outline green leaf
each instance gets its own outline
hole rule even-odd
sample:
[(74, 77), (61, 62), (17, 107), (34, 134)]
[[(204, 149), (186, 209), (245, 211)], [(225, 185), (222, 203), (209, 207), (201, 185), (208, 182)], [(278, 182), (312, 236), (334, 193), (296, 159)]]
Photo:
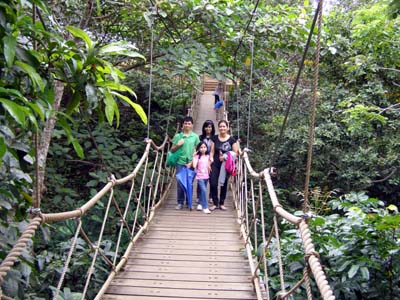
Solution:
[(116, 126), (119, 127), (120, 121), (120, 114), (117, 103), (115, 101), (114, 104), (114, 110), (116, 118), (116, 122), (117, 122)]
[(342, 266), (338, 269), (338, 272), (343, 272), (351, 262), (352, 261), (345, 261)]
[(22, 107), (9, 100), (2, 98), (0, 98), (0, 103), (2, 103), (4, 108), (8, 111), (8, 112), (19, 124), (25, 128), (26, 122), (26, 116), (25, 112), (22, 108)]
[[(35, 103), (33, 103), (29, 101), (26, 99), (24, 99), (24, 101), (31, 109), (37, 113), (42, 121), (44, 121), (44, 112), (42, 108), (42, 107)], [(34, 121), (31, 119), (33, 122), (34, 123), (36, 123), (36, 118), (35, 121)], [(33, 118), (33, 113), (32, 116)]]
[(112, 90), (123, 91), (129, 92), (130, 94), (135, 96), (135, 98), (137, 98), (136, 95), (132, 89), (125, 85), (121, 84), (117, 82), (111, 81), (106, 81), (104, 82), (99, 82), (95, 84), (100, 87), (104, 87), (108, 88)]
[(16, 61), (15, 64), (23, 70), (30, 78), (32, 82), (35, 87), (39, 87), (40, 91), (43, 92), (44, 90), (44, 84), (42, 79), (40, 76), (33, 67), (25, 63), (20, 61)]
[(6, 152), (7, 148), (4, 140), (1, 136), (0, 139), (0, 167), (2, 163), (2, 158)]
[(141, 119), (144, 124), (147, 124), (147, 116), (143, 109), (140, 105), (135, 103), (131, 101), (128, 97), (118, 93), (111, 91), (111, 95), (112, 94), (117, 96), (132, 106)]
[(3, 38), (4, 52), (4, 56), (8, 67), (11, 68), (13, 64), (16, 52), (16, 38), (13, 36), (8, 35)]
[(136, 48), (132, 45), (125, 42), (118, 42), (116, 43), (111, 43), (107, 45), (100, 48), (99, 50), (99, 54), (102, 55), (117, 55), (126, 56), (134, 58), (140, 58), (144, 60), (145, 60), (145, 57), (132, 49)]
[(388, 209), (391, 213), (392, 212), (398, 213), (398, 209), (396, 205), (392, 204), (391, 204), (387, 207), (387, 211)]
[(115, 108), (113, 104), (107, 104), (106, 102), (105, 112), (107, 120), (110, 125), (112, 125), (114, 116)]
[(66, 114), (68, 115), (72, 114), (79, 105), (81, 100), (81, 92), (76, 90), (71, 100), (68, 104), (66, 110)]
[(370, 276), (369, 271), (367, 267), (361, 267), (360, 270), (361, 274), (363, 278), (363, 279), (368, 280), (370, 279)]
[(79, 28), (71, 26), (66, 26), (66, 28), (70, 33), (76, 37), (80, 38), (85, 41), (86, 47), (87, 49), (91, 49), (93, 47), (93, 43), (89, 36), (82, 30)]
[(72, 142), (74, 149), (77, 154), (81, 159), (84, 158), (84, 153), (83, 149), (79, 143), (76, 139), (73, 139)]
[(348, 276), (350, 279), (354, 277), (358, 271), (360, 267), (359, 265), (352, 265), (349, 271), (348, 272)]

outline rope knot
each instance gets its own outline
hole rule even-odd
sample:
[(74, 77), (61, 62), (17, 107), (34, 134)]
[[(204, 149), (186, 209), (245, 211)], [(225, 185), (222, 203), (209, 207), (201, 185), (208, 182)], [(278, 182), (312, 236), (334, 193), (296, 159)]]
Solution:
[(41, 210), (42, 209), (38, 208), (31, 207), (27, 209), (27, 213), (28, 213), (32, 215), (37, 216), (41, 215)]
[(116, 183), (116, 179), (114, 174), (110, 174), (108, 178), (107, 177), (108, 182), (111, 182), (113, 187)]
[(309, 259), (312, 255), (313, 256), (319, 259), (320, 257), (319, 253), (315, 251), (312, 251), (307, 253), (306, 252), (305, 259), (306, 262), (308, 266), (309, 264)]
[(302, 216), (303, 219), (307, 221), (310, 219), (315, 218), (315, 215), (311, 212), (305, 212)]

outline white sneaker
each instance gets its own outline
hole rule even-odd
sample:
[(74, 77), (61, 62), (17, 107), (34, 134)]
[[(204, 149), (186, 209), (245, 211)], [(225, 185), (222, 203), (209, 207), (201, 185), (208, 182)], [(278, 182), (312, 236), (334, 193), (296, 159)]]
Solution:
[(204, 211), (203, 212), (206, 214), (210, 214), (212, 212), (207, 208), (202, 210)]
[(200, 204), (197, 205), (197, 210), (201, 211), (202, 209), (202, 205)]

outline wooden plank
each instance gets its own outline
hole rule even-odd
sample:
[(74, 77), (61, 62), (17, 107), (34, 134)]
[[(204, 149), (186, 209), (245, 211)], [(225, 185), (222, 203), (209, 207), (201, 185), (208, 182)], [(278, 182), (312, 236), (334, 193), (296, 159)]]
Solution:
[(114, 280), (125, 279), (129, 280), (132, 279), (142, 279), (165, 280), (169, 280), (191, 282), (189, 281), (198, 282), (216, 282), (239, 283), (246, 283), (251, 281), (251, 278), (247, 272), (243, 272), (239, 274), (233, 275), (227, 275), (205, 274), (193, 274), (171, 273), (162, 273), (154, 272), (156, 273), (146, 272), (134, 272), (124, 271), (116, 276)]
[(211, 268), (213, 267), (207, 268), (192, 268), (182, 267), (156, 266), (134, 265), (127, 265), (124, 269), (124, 271), (131, 272), (147, 272), (170, 273), (192, 274), (215, 275), (237, 275), (241, 273), (239, 272), (244, 272), (244, 268), (242, 269), (229, 269)]
[(236, 282), (232, 283), (228, 282), (220, 283), (222, 282), (214, 282), (210, 281), (206, 282), (187, 281), (165, 280), (162, 281), (158, 280), (134, 279), (117, 279), (113, 281), (113, 286), (119, 286), (142, 287), (162, 288), (185, 289), (191, 289), (214, 290), (220, 290), (222, 286), (224, 290), (236, 290), (253, 291), (253, 286), (249, 283), (251, 282), (239, 284)]
[(146, 247), (159, 248), (182, 249), (202, 249), (221, 250), (225, 249), (229, 251), (236, 250), (240, 251), (244, 249), (244, 245), (242, 241), (239, 240), (235, 241), (199, 241), (195, 243), (191, 241), (180, 240), (178, 244), (176, 240), (145, 238), (141, 238), (135, 247), (143, 246)]
[(215, 299), (238, 299), (243, 300), (250, 299), (254, 299), (254, 293), (247, 291), (218, 290), (210, 290), (188, 289), (157, 288), (153, 288), (141, 287), (137, 288), (124, 286), (110, 286), (107, 294), (124, 295), (134, 295), (151, 296), (174, 297), (188, 297), (193, 296), (198, 297), (204, 299), (214, 298)]
[(206, 233), (200, 233), (194, 234), (190, 232), (172, 232), (174, 231), (164, 232), (152, 231), (146, 235), (147, 239), (151, 238), (158, 239), (165, 239), (184, 240), (189, 241), (187, 240), (204, 241), (239, 241), (240, 239), (239, 235), (230, 233), (212, 233), (214, 234)]
[(243, 245), (241, 241), (237, 240), (231, 241), (207, 240), (190, 240), (176, 239), (172, 238), (170, 239), (166, 238), (148, 237), (147, 236), (142, 239), (143, 240), (148, 243), (160, 244), (169, 245), (172, 247), (177, 246), (196, 246), (198, 245), (220, 247), (222, 250), (225, 245), (227, 246), (231, 245), (237, 247), (237, 249), (242, 249)]
[(234, 261), (224, 261), (222, 262), (218, 260), (217, 256), (214, 261), (208, 259), (208, 258), (203, 261), (189, 260), (176, 260), (166, 254), (165, 259), (153, 259), (137, 258), (129, 260), (126, 268), (132, 265), (155, 266), (183, 267), (192, 268), (214, 268), (235, 269), (239, 269), (243, 270), (248, 266), (248, 262), (244, 260)]
[[(150, 296), (146, 296), (144, 299), (142, 295), (136, 296), (138, 295), (112, 295), (108, 294), (102, 297), (103, 300), (144, 300), (142, 299), (151, 300), (204, 300), (204, 298), (190, 297), (166, 297)], [(209, 298), (206, 300), (218, 300), (220, 299), (214, 298)]]
[(168, 232), (173, 230), (176, 232), (189, 232), (193, 234), (198, 233), (205, 233), (209, 234), (220, 233), (232, 233), (238, 235), (238, 231), (236, 228), (228, 227), (229, 228), (223, 227), (209, 227), (205, 226), (202, 224), (195, 224), (198, 226), (188, 225), (190, 226), (180, 227), (174, 226), (174, 224), (159, 224), (155, 225), (152, 225), (150, 230), (155, 231)]
[[(185, 249), (181, 250), (173, 249), (160, 249), (143, 248), (139, 249), (134, 249), (135, 254), (132, 255), (133, 258), (138, 259), (142, 258), (147, 259), (165, 259), (170, 257), (176, 260), (194, 260), (205, 259), (210, 256), (210, 260), (218, 259), (221, 261), (232, 261), (233, 259), (238, 260), (242, 259), (246, 261), (248, 260), (241, 252), (237, 251), (222, 251), (224, 250), (217, 251), (213, 250)], [(201, 257), (205, 255), (207, 257)]]

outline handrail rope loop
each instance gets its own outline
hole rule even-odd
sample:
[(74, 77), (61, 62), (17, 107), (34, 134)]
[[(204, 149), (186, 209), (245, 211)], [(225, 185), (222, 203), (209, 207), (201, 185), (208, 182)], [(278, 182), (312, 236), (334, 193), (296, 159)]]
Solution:
[(311, 169), (313, 150), (315, 131), (315, 124), (316, 106), (318, 98), (319, 67), (320, 53), (320, 42), (322, 22), (322, 10), (323, 0), (320, 0), (318, 4), (319, 9), (318, 14), (318, 19), (317, 24), (318, 26), (316, 48), (314, 68), (313, 92), (310, 111), (309, 139), (308, 144), (308, 148), (306, 168), (306, 176), (304, 186), (304, 194), (303, 211), (307, 213), (310, 209), (309, 196), (309, 186), (311, 173)]
[(62, 286), (66, 274), (68, 269), (68, 267), (72, 258), (73, 253), (75, 250), (76, 245), (82, 223), (81, 218), (78, 218), (78, 225), (76, 229), (75, 234), (72, 240), (71, 246), (68, 254), (57, 286), (53, 299), (58, 299), (58, 296)]

